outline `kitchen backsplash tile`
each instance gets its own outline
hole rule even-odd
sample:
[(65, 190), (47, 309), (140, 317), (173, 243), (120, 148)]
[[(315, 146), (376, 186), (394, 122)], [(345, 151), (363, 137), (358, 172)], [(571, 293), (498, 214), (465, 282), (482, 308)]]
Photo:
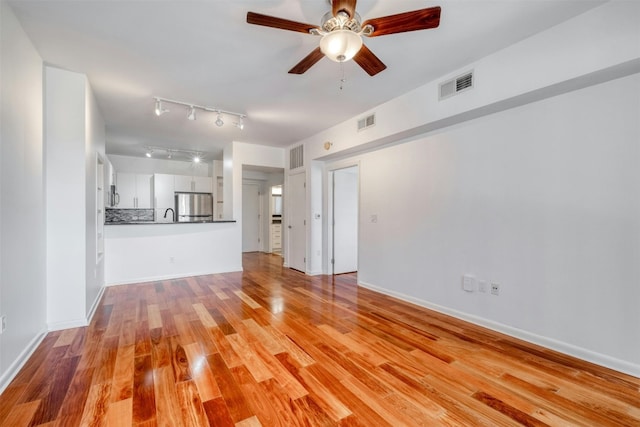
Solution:
[(154, 217), (154, 209), (117, 209), (107, 208), (105, 212), (105, 223), (124, 222), (153, 222), (155, 218)]

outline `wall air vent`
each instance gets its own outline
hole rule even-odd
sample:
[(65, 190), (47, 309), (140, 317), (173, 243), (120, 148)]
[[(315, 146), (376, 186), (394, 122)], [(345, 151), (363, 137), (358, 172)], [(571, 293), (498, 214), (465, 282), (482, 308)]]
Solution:
[(445, 99), (469, 89), (473, 88), (473, 71), (469, 72), (449, 80), (443, 82), (439, 84), (439, 99), (441, 100)]
[(361, 131), (375, 125), (375, 114), (371, 114), (371, 115), (365, 117), (358, 120), (357, 125), (357, 131)]
[(289, 168), (290, 170), (295, 169), (304, 165), (303, 160), (303, 145), (301, 145), (290, 149), (290, 164)]

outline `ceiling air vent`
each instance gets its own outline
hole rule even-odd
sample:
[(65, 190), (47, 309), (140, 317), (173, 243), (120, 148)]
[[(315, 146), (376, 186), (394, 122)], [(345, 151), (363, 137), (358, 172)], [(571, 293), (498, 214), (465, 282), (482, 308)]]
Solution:
[(473, 73), (472, 71), (446, 81), (439, 84), (439, 99), (441, 100), (457, 94), (466, 90), (473, 88)]
[(365, 117), (358, 120), (357, 125), (358, 132), (359, 131), (361, 131), (375, 125), (375, 114), (371, 114), (371, 115)]
[(295, 147), (290, 150), (290, 165), (289, 169), (295, 169), (303, 166), (303, 145), (302, 145)]

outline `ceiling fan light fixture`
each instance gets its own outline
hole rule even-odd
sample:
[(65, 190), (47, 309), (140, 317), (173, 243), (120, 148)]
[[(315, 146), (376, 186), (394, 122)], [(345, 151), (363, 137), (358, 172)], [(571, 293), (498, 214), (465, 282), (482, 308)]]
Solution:
[(345, 62), (350, 60), (356, 55), (363, 45), (362, 39), (360, 35), (350, 30), (340, 29), (336, 29), (323, 36), (320, 42), (320, 48), (323, 54), (331, 60), (335, 62)]

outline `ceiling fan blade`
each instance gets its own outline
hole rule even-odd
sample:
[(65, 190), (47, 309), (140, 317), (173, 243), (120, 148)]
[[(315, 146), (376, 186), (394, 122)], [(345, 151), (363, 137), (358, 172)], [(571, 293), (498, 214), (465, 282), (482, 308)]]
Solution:
[(319, 46), (317, 48), (308, 55), (292, 68), (288, 73), (293, 74), (303, 74), (325, 56), (321, 51)]
[(309, 34), (309, 30), (318, 28), (318, 26), (284, 19), (252, 12), (247, 12), (247, 23), (257, 25), (292, 31), (305, 33)]
[(439, 26), (441, 7), (436, 7), (428, 8), (373, 19), (365, 21), (362, 25), (363, 29), (366, 25), (370, 25), (375, 29), (368, 37), (374, 37), (384, 35), (434, 28)]
[(387, 68), (385, 64), (370, 50), (364, 45), (363, 45), (353, 59), (366, 72), (371, 76), (375, 75)]
[(348, 14), (350, 18), (353, 18), (355, 15), (356, 4), (357, 0), (332, 0), (332, 10), (333, 16), (337, 16), (339, 12), (343, 11)]

